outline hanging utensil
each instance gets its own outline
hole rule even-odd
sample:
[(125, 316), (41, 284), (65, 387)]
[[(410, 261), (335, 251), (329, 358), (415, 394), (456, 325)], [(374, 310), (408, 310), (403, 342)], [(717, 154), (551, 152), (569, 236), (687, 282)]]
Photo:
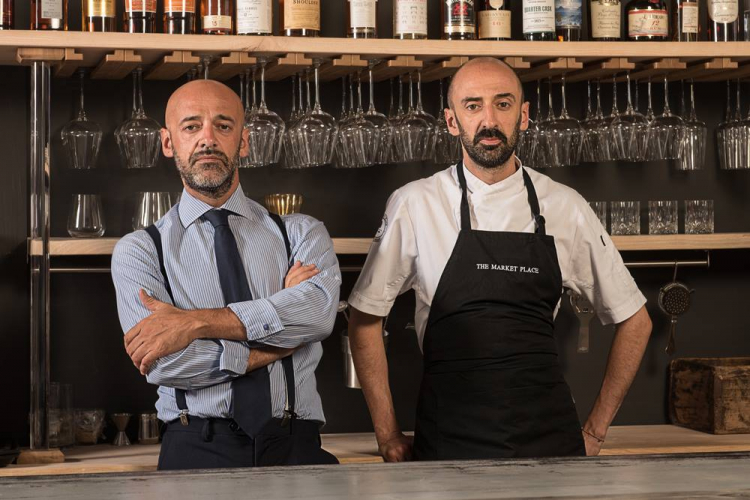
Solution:
[(676, 281), (678, 265), (675, 265), (673, 277), (672, 281), (661, 288), (658, 297), (658, 305), (664, 313), (670, 316), (670, 326), (668, 342), (665, 352), (670, 356), (676, 351), (676, 340), (675, 340), (677, 320), (679, 316), (687, 312), (690, 306), (692, 290), (682, 283)]
[(587, 298), (572, 290), (567, 291), (570, 298), (570, 303), (579, 321), (579, 329), (577, 353), (589, 353), (589, 325), (595, 314), (594, 308)]

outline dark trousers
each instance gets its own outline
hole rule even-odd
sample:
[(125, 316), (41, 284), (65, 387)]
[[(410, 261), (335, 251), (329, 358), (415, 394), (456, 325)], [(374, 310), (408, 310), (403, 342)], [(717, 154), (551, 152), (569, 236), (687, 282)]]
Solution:
[(315, 421), (293, 420), (283, 427), (280, 419), (273, 419), (255, 439), (245, 434), (233, 420), (225, 419), (203, 419), (190, 416), (189, 425), (183, 426), (179, 420), (168, 423), (163, 437), (158, 465), (158, 470), (205, 469), (284, 465), (304, 465), (337, 464), (338, 460), (331, 454), (321, 448), (319, 425)]

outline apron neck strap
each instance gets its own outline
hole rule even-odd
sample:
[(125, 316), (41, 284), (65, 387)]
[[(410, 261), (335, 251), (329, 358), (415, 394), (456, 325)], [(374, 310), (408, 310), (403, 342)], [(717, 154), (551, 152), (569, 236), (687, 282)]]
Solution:
[[(540, 207), (534, 186), (526, 170), (521, 167), (525, 187), (527, 191), (527, 197), (536, 225), (536, 234), (546, 235), (545, 221), (544, 217), (540, 214)], [(470, 214), (467, 193), (467, 185), (465, 175), (463, 171), (464, 166), (462, 161), (456, 165), (457, 175), (462, 192), (461, 205), (461, 229), (471, 229)]]

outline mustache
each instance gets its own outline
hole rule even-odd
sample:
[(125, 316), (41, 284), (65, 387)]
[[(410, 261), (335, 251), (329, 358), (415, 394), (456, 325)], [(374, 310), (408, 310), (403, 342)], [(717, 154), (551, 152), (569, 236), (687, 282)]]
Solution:
[(204, 157), (209, 156), (218, 157), (226, 166), (229, 162), (228, 156), (221, 151), (214, 149), (207, 148), (190, 156), (190, 164), (193, 165), (199, 160)]
[(495, 138), (499, 139), (505, 143), (509, 142), (508, 141), (507, 136), (498, 129), (494, 128), (492, 129), (483, 129), (476, 133), (474, 137), (473, 144), (476, 145), (483, 139), (488, 138)]

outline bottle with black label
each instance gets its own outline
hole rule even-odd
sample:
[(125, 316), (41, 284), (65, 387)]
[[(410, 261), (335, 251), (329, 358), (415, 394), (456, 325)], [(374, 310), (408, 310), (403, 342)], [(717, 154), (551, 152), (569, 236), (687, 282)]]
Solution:
[(427, 0), (393, 0), (393, 37), (399, 39), (426, 39), (428, 34), (427, 7)]
[(67, 30), (67, 14), (68, 0), (31, 0), (30, 11), (30, 30), (49, 30), (62, 31)]
[(321, 0), (279, 0), (280, 29), (283, 35), (288, 36), (315, 37), (319, 36), (320, 32), (320, 6)]
[(522, 7), (522, 22), (524, 39), (532, 41), (551, 41), (556, 40), (555, 23), (555, 0), (523, 0)]
[(234, 4), (233, 0), (201, 0), (201, 28), (203, 34), (220, 35), (232, 35), (234, 28), (233, 16)]
[(348, 21), (347, 37), (352, 38), (377, 38), (377, 0), (343, 0), (345, 9), (345, 17)]
[(739, 41), (739, 0), (707, 0), (707, 6), (708, 40), (717, 42), (732, 41)]
[(672, 7), (672, 37), (674, 41), (698, 41), (699, 37), (699, 5), (698, 0), (673, 0)]
[(478, 0), (477, 9), (478, 38), (484, 40), (507, 40), (511, 39), (511, 12), (509, 0)]
[(163, 32), (167, 34), (194, 34), (196, 27), (196, 0), (163, 0), (163, 19), (164, 25)]
[(239, 35), (246, 35), (267, 36), (273, 34), (273, 17), (272, 0), (237, 0), (235, 12), (236, 16), (236, 33)]
[(590, 0), (589, 5), (589, 25), (590, 29), (589, 34), (591, 40), (596, 41), (617, 41), (621, 39), (622, 33), (621, 6), (620, 0)]
[(663, 0), (631, 0), (627, 5), (626, 10), (628, 21), (628, 39), (636, 41), (665, 41), (669, 40), (669, 21), (666, 2)]
[(82, 0), (82, 31), (95, 32), (116, 32), (116, 15), (115, 0)]
[(0, 30), (7, 30), (14, 29), (14, 0), (0, 0)]
[(579, 41), (581, 38), (582, 14), (582, 0), (555, 0), (555, 20), (556, 36), (559, 41)]
[(156, 14), (157, 0), (125, 0), (124, 4), (123, 21), (123, 32), (132, 33), (154, 33)]
[(449, 40), (471, 40), (475, 38), (476, 22), (474, 0), (441, 0), (441, 20), (443, 28), (443, 33), (442, 38)]

